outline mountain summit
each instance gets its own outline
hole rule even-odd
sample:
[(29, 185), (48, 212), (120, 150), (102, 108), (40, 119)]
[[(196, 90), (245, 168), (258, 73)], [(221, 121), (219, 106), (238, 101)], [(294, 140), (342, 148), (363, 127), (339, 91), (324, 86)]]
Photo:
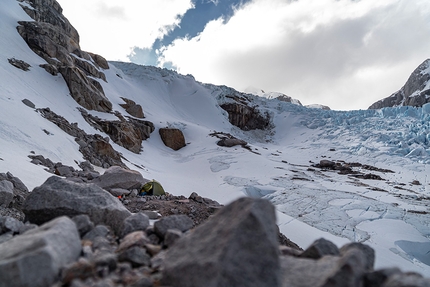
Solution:
[(415, 69), (403, 87), (398, 91), (394, 93), (390, 96), (376, 102), (369, 107), (369, 109), (378, 109), (386, 107), (409, 106), (421, 107), (425, 104), (430, 102), (430, 59), (427, 59)]

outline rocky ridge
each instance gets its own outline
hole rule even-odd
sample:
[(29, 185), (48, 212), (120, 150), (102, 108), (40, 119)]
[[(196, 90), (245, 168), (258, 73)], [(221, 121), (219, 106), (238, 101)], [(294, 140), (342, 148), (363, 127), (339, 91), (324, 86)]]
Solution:
[(430, 65), (430, 59), (427, 59), (415, 69), (408, 79), (404, 86), (398, 91), (394, 93), (390, 96), (376, 102), (369, 107), (369, 109), (378, 109), (386, 107), (407, 106), (411, 106), (420, 107), (425, 104), (430, 102), (430, 86), (429, 88), (430, 73), (429, 69)]
[[(167, 194), (163, 196), (137, 196), (136, 188), (146, 180), (137, 172), (114, 167), (91, 181), (78, 175), (65, 178), (53, 176), (30, 193), (19, 179), (10, 174), (0, 174), (2, 186), (9, 186), (15, 196), (0, 206), (0, 286), (224, 286), (419, 286), (429, 286), (430, 280), (415, 273), (403, 273), (397, 268), (374, 270), (374, 252), (369, 246), (359, 243), (351, 243), (339, 248), (329, 241), (321, 238), (303, 251), (293, 243), (281, 246), (276, 222), (274, 206), (265, 199), (241, 198), (226, 206), (194, 193), (187, 198)], [(26, 217), (14, 217), (12, 209), (20, 211)], [(118, 189), (124, 192), (118, 197)]]

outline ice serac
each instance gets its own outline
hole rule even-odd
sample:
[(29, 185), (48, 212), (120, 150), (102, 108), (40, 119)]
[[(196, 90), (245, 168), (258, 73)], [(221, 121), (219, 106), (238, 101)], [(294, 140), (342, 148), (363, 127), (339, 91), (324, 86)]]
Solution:
[(425, 104), (430, 102), (430, 59), (427, 59), (413, 71), (409, 78), (403, 87), (398, 91), (394, 93), (390, 96), (381, 100), (376, 102), (369, 107), (369, 109), (378, 109), (386, 107), (407, 106), (411, 106), (420, 107)]
[(111, 111), (112, 105), (105, 95), (102, 86), (96, 79), (107, 80), (102, 70), (108, 68), (107, 62), (101, 56), (85, 52), (80, 49), (79, 42), (79, 36), (76, 30), (63, 15), (61, 6), (54, 0), (43, 1), (41, 0), (21, 0), (24, 4), (21, 5), (25, 12), (35, 21), (18, 21), (19, 25), (17, 29), (19, 33), (34, 52), (47, 61), (43, 68), (52, 74), (60, 72), (67, 84), (72, 97), (82, 106), (87, 109), (100, 111), (104, 112)]

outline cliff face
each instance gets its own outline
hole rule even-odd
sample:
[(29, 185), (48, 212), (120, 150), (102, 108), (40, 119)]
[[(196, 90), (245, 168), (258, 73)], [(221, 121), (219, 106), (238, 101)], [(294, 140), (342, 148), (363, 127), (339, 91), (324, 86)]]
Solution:
[(411, 75), (405, 84), (400, 90), (388, 97), (376, 102), (369, 107), (369, 109), (378, 109), (386, 107), (405, 106), (412, 106), (419, 107), (425, 104), (430, 102), (430, 59), (428, 59), (417, 67)]
[(71, 96), (82, 106), (87, 109), (108, 112), (112, 110), (112, 105), (105, 95), (99, 80), (107, 81), (103, 69), (109, 69), (107, 62), (103, 57), (82, 51), (79, 45), (79, 35), (77, 31), (63, 15), (61, 7), (57, 1), (53, 0), (20, 0), (21, 6), (24, 10), (34, 21), (20, 21), (17, 29), (19, 33), (34, 52), (47, 61), (48, 64), (42, 65), (45, 70), (54, 75), (61, 73), (69, 88)]

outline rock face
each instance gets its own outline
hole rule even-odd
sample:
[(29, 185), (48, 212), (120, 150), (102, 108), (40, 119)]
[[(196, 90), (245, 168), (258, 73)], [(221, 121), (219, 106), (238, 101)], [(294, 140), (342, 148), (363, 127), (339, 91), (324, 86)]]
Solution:
[(97, 129), (104, 132), (109, 135), (112, 140), (119, 145), (135, 153), (139, 153), (142, 148), (142, 141), (147, 139), (154, 130), (154, 126), (152, 122), (130, 118), (127, 120), (119, 113), (115, 113), (119, 120), (117, 121), (109, 121), (103, 120), (86, 112), (85, 110), (81, 109), (81, 113), (87, 122)]
[(221, 105), (224, 110), (228, 112), (229, 118), (230, 123), (236, 126), (245, 131), (259, 129), (263, 130), (269, 128), (270, 124), (270, 120), (268, 116), (263, 116), (255, 107), (251, 107), (245, 104), (239, 103), (229, 103)]
[(281, 286), (281, 278), (278, 252), (277, 231), (274, 207), (268, 201), (260, 199), (242, 198), (223, 208), (204, 224), (196, 228), (193, 232), (178, 240), (166, 254), (162, 283), (166, 285), (181, 286)]
[(123, 206), (119, 200), (95, 184), (90, 184), (76, 183), (54, 176), (49, 178), (46, 182), (32, 191), (24, 203), (23, 210), (28, 220), (33, 223), (41, 224), (50, 220), (56, 217), (65, 215), (71, 217), (82, 214), (87, 214), (95, 224), (104, 224), (110, 226), (117, 233), (121, 232), (122, 223), (124, 219), (132, 214)]
[(122, 98), (125, 102), (125, 104), (120, 104), (120, 106), (124, 108), (126, 111), (128, 113), (133, 116), (137, 118), (144, 118), (144, 114), (141, 105), (137, 104), (133, 101), (129, 99), (125, 98), (122, 97)]
[(108, 139), (104, 138), (99, 134), (91, 135), (87, 134), (84, 130), (80, 129), (76, 124), (71, 124), (63, 117), (56, 114), (48, 108), (43, 109), (36, 109), (42, 116), (55, 124), (69, 135), (75, 137), (75, 141), (79, 144), (79, 151), (83, 154), (84, 158), (94, 165), (106, 168), (113, 166), (119, 166), (126, 167), (122, 161), (121, 156), (118, 152), (114, 150)]
[(166, 146), (171, 148), (176, 151), (186, 146), (185, 139), (183, 133), (179, 129), (169, 128), (160, 128), (159, 131), (160, 136), (163, 142)]
[(67, 264), (77, 260), (81, 251), (80, 237), (76, 227), (72, 220), (66, 217), (59, 217), (37, 228), (28, 231), (24, 234), (16, 237), (0, 245), (0, 286), (19, 286), (38, 287), (49, 286), (57, 280), (60, 269)]
[(34, 52), (47, 61), (49, 66), (44, 65), (43, 67), (52, 74), (56, 74), (56, 70), (60, 72), (68, 85), (71, 95), (79, 104), (88, 109), (105, 112), (112, 110), (112, 105), (105, 95), (101, 85), (95, 78), (106, 80), (104, 74), (101, 69), (108, 68), (107, 62), (100, 56), (88, 53), (81, 50), (79, 44), (79, 36), (76, 30), (62, 14), (62, 7), (54, 0), (43, 1), (39, 0), (20, 0), (29, 4), (32, 8), (22, 4), (22, 7), (30, 17), (36, 20), (32, 22), (26, 21), (20, 21), (17, 29), (19, 33)]
[(427, 59), (420, 65), (415, 69), (403, 87), (398, 91), (390, 96), (379, 101), (371, 105), (368, 109), (378, 109), (386, 107), (405, 106), (411, 106), (420, 107), (425, 104), (430, 102), (430, 88), (429, 84), (430, 76), (430, 59)]

